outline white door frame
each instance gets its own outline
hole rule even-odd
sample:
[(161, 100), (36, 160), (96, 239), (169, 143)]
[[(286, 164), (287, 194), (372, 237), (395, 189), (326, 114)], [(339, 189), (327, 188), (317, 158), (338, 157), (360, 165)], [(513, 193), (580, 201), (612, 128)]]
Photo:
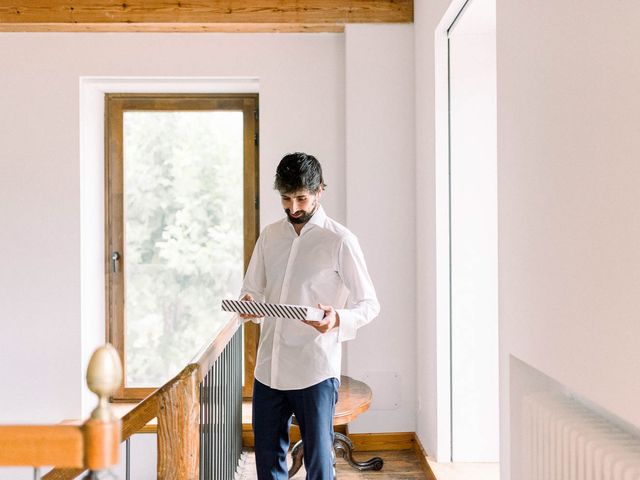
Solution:
[(452, 0), (448, 8), (434, 32), (435, 90), (435, 170), (436, 204), (436, 309), (437, 413), (437, 444), (436, 461), (442, 463), (452, 462), (452, 422), (451, 373), (452, 369), (451, 354), (451, 294), (450, 229), (449, 136), (449, 60), (448, 31), (470, 0)]

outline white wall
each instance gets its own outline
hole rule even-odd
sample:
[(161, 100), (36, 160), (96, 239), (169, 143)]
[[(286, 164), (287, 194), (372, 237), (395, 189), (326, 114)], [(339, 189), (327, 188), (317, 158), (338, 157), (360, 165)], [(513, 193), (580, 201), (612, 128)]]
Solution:
[(346, 30), (346, 169), (347, 225), (358, 235), (381, 305), (380, 317), (360, 331), (356, 340), (347, 344), (344, 369), (351, 376), (365, 380), (373, 388), (374, 398), (371, 410), (349, 425), (351, 432), (387, 432), (415, 430), (415, 231), (415, 167), (413, 29), (412, 25), (349, 25)]
[(633, 0), (610, 2), (587, 0), (580, 2), (498, 0), (497, 16), (499, 224), (499, 258), (501, 365), (502, 479), (510, 479), (509, 447), (519, 434), (509, 426), (511, 403), (509, 380), (524, 369), (510, 371), (511, 355), (635, 427), (640, 427), (640, 384), (637, 373), (640, 369), (638, 350), (640, 298), (640, 225), (639, 206), (640, 150), (640, 31), (638, 27), (640, 3)]
[[(343, 98), (344, 61), (342, 35), (267, 35), (43, 34), (1, 34), (0, 43), (4, 64), (12, 66), (0, 75), (0, 91), (4, 92), (0, 112), (1, 135), (2, 201), (0, 205), (3, 230), (0, 245), (8, 263), (0, 272), (1, 303), (3, 310), (3, 333), (0, 337), (2, 383), (13, 386), (11, 395), (3, 395), (4, 406), (0, 411), (0, 422), (49, 421), (78, 417), (82, 374), (80, 366), (79, 203), (80, 194), (79, 151), (79, 76), (212, 76), (257, 77), (260, 82), (261, 134), (261, 218), (263, 225), (280, 217), (279, 203), (272, 189), (273, 172), (283, 153), (295, 150), (313, 151), (323, 162), (332, 186), (324, 204), (337, 219), (344, 222), (344, 108), (341, 101), (331, 100)], [(46, 396), (46, 405), (35, 393)], [(95, 318), (96, 324), (103, 324), (103, 318)]]
[[(330, 187), (323, 203), (337, 220), (345, 222), (344, 69), (343, 34), (300, 35), (148, 34), (0, 34), (0, 49), (5, 67), (0, 76), (0, 213), (2, 224), (0, 246), (5, 262), (0, 272), (0, 378), (4, 387), (0, 407), (0, 423), (51, 422), (80, 417), (83, 385), (80, 304), (80, 157), (79, 78), (83, 76), (152, 77), (223, 76), (259, 78), (260, 87), (261, 132), (261, 220), (263, 225), (281, 216), (278, 198), (272, 191), (273, 171), (284, 153), (296, 150), (311, 151), (322, 161)], [(105, 323), (103, 318), (88, 319), (100, 328)]]
[[(0, 325), (0, 377), (7, 390), (1, 397), (0, 423), (51, 422), (80, 416), (83, 386), (81, 324), (101, 328), (104, 318), (81, 319), (81, 214), (81, 193), (80, 124), (80, 77), (208, 77), (257, 78), (259, 83), (261, 144), (260, 151), (261, 222), (263, 226), (281, 216), (278, 199), (272, 190), (273, 172), (283, 153), (299, 150), (313, 152), (322, 162), (329, 187), (323, 199), (326, 210), (339, 221), (347, 223), (360, 238), (382, 302), (383, 315), (347, 347), (346, 367), (352, 375), (381, 370), (396, 372), (401, 381), (401, 405), (392, 412), (375, 410), (363, 415), (356, 428), (367, 431), (412, 431), (415, 427), (413, 268), (415, 254), (413, 220), (413, 113), (412, 26), (361, 26), (345, 34), (0, 34), (4, 66), (0, 80), (0, 212), (3, 227), (0, 244), (6, 262), (0, 272), (0, 303), (3, 319)], [(352, 105), (351, 128), (346, 128), (346, 105)], [(345, 49), (349, 51), (353, 68), (345, 68)], [(377, 53), (365, 41), (375, 42)], [(371, 351), (377, 351), (375, 362), (371, 361)], [(346, 83), (352, 92), (345, 97)], [(361, 124), (371, 130), (358, 131)]]
[[(634, 316), (638, 308), (637, 246), (640, 229), (637, 213), (640, 136), (638, 123), (640, 68), (636, 53), (640, 45), (636, 19), (640, 17), (640, 5), (630, 0), (611, 3), (590, 0), (577, 6), (569, 2), (501, 1), (497, 5), (499, 228), (501, 439), (502, 478), (509, 478), (509, 357), (513, 355), (631, 424), (640, 426), (637, 405), (640, 394), (640, 384), (626, 375), (640, 367), (635, 341), (639, 336), (640, 323)], [(437, 428), (436, 294), (435, 281), (435, 134), (434, 29), (452, 1), (415, 2), (417, 193), (417, 209), (425, 212), (417, 217), (417, 311), (424, 314), (417, 317), (419, 407), (416, 432), (429, 453), (437, 456), (441, 432)]]

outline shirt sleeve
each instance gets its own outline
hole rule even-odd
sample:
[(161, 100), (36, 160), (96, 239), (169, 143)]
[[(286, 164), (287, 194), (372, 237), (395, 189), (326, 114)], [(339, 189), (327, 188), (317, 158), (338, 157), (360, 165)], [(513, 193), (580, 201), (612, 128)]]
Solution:
[(338, 341), (347, 341), (355, 338), (357, 329), (372, 321), (378, 314), (380, 309), (375, 290), (367, 269), (362, 251), (356, 236), (349, 235), (344, 238), (340, 248), (339, 257), (339, 273), (349, 292), (349, 296), (345, 308), (337, 310), (340, 320), (340, 324), (338, 328)]
[[(241, 298), (246, 294), (250, 294), (255, 301), (263, 302), (265, 298), (266, 276), (264, 258), (264, 238), (265, 236), (264, 231), (260, 236), (254, 248), (248, 268), (244, 278), (239, 298)], [(262, 319), (250, 319), (255, 323), (261, 323)]]

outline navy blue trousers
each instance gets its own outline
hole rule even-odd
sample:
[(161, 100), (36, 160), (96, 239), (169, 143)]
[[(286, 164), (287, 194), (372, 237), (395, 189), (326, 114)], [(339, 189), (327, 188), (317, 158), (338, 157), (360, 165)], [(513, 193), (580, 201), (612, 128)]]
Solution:
[(339, 384), (337, 378), (330, 378), (315, 385), (299, 390), (279, 390), (273, 389), (255, 380), (253, 394), (253, 412), (252, 421), (255, 440), (255, 455), (258, 480), (286, 480), (288, 476), (286, 458), (289, 446), (289, 428), (294, 413), (300, 428), (304, 449), (304, 463), (307, 473), (306, 480), (334, 480), (333, 465), (333, 418), (338, 397)]

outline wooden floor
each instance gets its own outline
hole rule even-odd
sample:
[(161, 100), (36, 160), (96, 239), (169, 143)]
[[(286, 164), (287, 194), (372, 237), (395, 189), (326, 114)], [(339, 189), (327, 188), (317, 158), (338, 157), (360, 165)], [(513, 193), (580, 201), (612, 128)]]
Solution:
[[(336, 479), (342, 480), (423, 480), (427, 478), (422, 469), (421, 464), (414, 450), (363, 452), (354, 454), (354, 458), (359, 461), (367, 460), (372, 457), (378, 456), (384, 459), (384, 466), (382, 470), (378, 471), (359, 472), (354, 469), (342, 458), (338, 458)], [(253, 480), (257, 478), (255, 471), (255, 459), (253, 450), (247, 449), (244, 453), (236, 480)], [(292, 479), (296, 480), (305, 480), (304, 466)]]

